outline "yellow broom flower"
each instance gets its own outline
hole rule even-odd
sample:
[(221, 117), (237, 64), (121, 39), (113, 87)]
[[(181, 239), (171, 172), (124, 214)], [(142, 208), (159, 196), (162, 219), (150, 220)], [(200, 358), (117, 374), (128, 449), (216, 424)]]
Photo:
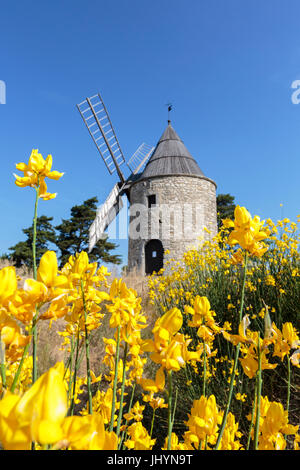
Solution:
[(20, 187), (24, 187), (31, 186), (29, 187), (39, 188), (39, 196), (45, 200), (52, 199), (56, 197), (56, 193), (48, 193), (45, 181), (45, 177), (56, 180), (57, 180), (65, 174), (57, 171), (51, 171), (52, 165), (52, 156), (48, 155), (46, 159), (44, 160), (43, 156), (39, 153), (37, 149), (33, 149), (29, 158), (28, 164), (23, 163), (23, 162), (16, 164), (16, 169), (23, 172), (23, 176), (14, 175), (16, 179), (15, 184)]
[(66, 447), (72, 450), (117, 450), (118, 441), (117, 436), (114, 432), (105, 431), (104, 420), (100, 413), (95, 413), (84, 416), (71, 416), (66, 418), (62, 424), (63, 438), (61, 442), (57, 443), (57, 448)]
[(262, 230), (265, 221), (260, 221), (260, 217), (256, 216), (252, 217), (245, 207), (236, 206), (234, 213), (235, 217), (234, 221), (228, 221), (228, 226), (233, 227), (233, 231), (229, 234), (228, 243), (232, 245), (238, 244), (245, 250), (251, 254), (260, 257), (267, 251), (268, 247), (260, 242), (268, 237), (268, 232)]
[(36, 441), (43, 445), (55, 443), (63, 438), (62, 428), (61, 427), (67, 411), (67, 394), (63, 378), (64, 374), (64, 364), (60, 362), (50, 369), (37, 380), (27, 392), (21, 397), (8, 393), (0, 403), (0, 440), (5, 449), (11, 450), (18, 449), (28, 449), (31, 442)]

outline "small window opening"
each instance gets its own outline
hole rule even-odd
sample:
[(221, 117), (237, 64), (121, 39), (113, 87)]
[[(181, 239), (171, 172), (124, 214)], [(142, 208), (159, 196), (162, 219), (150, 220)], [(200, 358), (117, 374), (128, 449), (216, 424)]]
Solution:
[(156, 206), (156, 195), (149, 195), (148, 198), (148, 208), (150, 208), (154, 206)]
[(152, 257), (155, 258), (157, 257), (157, 252), (155, 251), (152, 252)]

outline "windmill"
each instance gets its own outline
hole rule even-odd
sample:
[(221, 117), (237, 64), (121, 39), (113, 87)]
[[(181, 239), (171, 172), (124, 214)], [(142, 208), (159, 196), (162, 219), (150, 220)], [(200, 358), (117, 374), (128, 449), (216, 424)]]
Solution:
[(125, 163), (125, 158), (105, 105), (100, 94), (98, 93), (76, 105), (87, 128), (110, 175), (117, 173), (118, 177), (118, 181), (113, 187), (104, 203), (98, 208), (95, 219), (90, 228), (89, 233), (89, 253), (93, 248), (98, 240), (102, 238), (105, 231), (115, 218), (123, 207), (122, 196), (126, 195), (129, 202), (129, 191), (131, 178), (143, 169), (153, 152), (154, 148), (144, 143), (141, 144), (126, 163), (130, 173), (129, 177), (125, 177), (121, 169), (121, 165)]

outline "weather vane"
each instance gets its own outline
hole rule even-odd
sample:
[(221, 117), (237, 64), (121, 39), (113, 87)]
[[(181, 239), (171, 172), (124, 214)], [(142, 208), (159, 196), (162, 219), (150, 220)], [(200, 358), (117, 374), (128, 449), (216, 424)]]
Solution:
[(173, 106), (173, 104), (171, 103), (167, 103), (166, 105), (168, 108), (168, 123), (170, 123), (170, 111), (172, 110)]

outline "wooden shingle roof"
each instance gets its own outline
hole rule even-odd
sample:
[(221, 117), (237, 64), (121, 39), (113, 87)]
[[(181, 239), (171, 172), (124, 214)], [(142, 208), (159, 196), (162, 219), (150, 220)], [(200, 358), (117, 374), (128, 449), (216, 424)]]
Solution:
[(149, 178), (157, 176), (170, 175), (191, 175), (204, 176), (204, 175), (197, 163), (185, 146), (171, 125), (170, 120), (168, 125), (157, 144), (155, 149), (144, 170), (140, 176), (140, 178)]

